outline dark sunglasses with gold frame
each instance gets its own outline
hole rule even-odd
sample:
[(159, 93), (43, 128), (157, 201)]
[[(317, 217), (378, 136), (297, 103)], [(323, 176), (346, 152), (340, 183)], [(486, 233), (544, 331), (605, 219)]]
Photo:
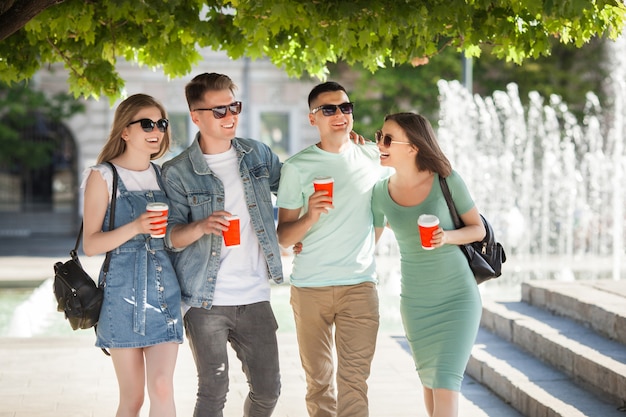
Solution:
[(376, 143), (380, 143), (382, 140), (382, 143), (385, 148), (389, 148), (393, 143), (399, 144), (403, 144), (412, 145), (412, 142), (395, 141), (391, 139), (393, 138), (389, 135), (384, 135), (382, 131), (378, 130), (375, 134)]

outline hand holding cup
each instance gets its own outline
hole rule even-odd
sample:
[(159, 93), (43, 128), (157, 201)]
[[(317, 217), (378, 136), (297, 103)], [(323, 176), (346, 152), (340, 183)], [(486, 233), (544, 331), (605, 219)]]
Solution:
[(151, 222), (151, 231), (150, 236), (153, 238), (163, 238), (166, 233), (167, 223), (167, 219), (169, 207), (166, 203), (158, 202), (152, 202), (147, 204), (146, 211), (159, 213), (161, 217), (166, 217), (166, 220), (159, 219)]
[(331, 198), (331, 202), (333, 195), (334, 181), (333, 177), (325, 176), (323, 177), (315, 177), (313, 181), (314, 189), (316, 191), (327, 191), (327, 196)]
[(317, 222), (323, 213), (328, 214), (329, 210), (333, 208), (333, 204), (332, 202), (334, 181), (332, 177), (316, 177), (313, 181), (314, 193), (309, 197), (307, 215), (313, 222)]
[(435, 249), (432, 243), (433, 233), (439, 229), (439, 220), (437, 216), (429, 214), (421, 214), (418, 219), (418, 226), (421, 242), (422, 248), (425, 250), (430, 250)]
[(236, 246), (240, 246), (240, 221), (239, 216), (235, 215), (231, 215), (224, 218), (229, 221), (228, 228), (222, 231), (222, 235), (224, 240), (225, 246), (229, 247)]

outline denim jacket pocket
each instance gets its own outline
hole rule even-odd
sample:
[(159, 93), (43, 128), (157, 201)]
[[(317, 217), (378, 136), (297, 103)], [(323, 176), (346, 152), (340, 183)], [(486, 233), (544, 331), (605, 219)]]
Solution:
[(255, 192), (262, 202), (267, 203), (271, 203), (271, 195), (269, 183), (270, 177), (270, 172), (268, 168), (265, 164), (259, 164), (249, 170), (250, 177), (254, 183), (254, 188)]
[(214, 210), (214, 208), (212, 205), (213, 201), (215, 201), (214, 196), (204, 193), (188, 193), (187, 198), (188, 203), (193, 219), (200, 219), (208, 217)]
[(187, 199), (190, 207), (199, 206), (206, 204), (210, 204), (211, 200), (212, 200), (212, 196), (205, 193), (190, 193), (187, 195)]
[(256, 166), (251, 168), (250, 169), (250, 174), (256, 179), (268, 179), (270, 175), (270, 173), (268, 167), (264, 164), (260, 164)]

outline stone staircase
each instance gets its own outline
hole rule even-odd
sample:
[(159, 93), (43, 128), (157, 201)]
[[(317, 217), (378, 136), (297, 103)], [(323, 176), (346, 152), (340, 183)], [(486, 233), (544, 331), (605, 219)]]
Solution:
[(467, 374), (488, 388), (523, 415), (530, 417), (626, 417), (626, 281), (580, 281), (574, 282), (533, 281), (522, 284), (522, 301), (504, 302), (485, 301), (479, 334), (467, 368)]

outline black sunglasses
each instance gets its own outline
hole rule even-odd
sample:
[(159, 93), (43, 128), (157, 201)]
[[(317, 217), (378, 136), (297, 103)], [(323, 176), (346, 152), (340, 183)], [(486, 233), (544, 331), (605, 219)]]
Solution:
[(337, 105), (329, 104), (325, 104), (315, 108), (311, 110), (311, 113), (314, 114), (321, 109), (323, 116), (331, 116), (336, 114), (337, 107), (343, 114), (353, 114), (354, 103), (350, 102), (346, 102), (348, 103), (344, 103)]
[(215, 119), (219, 119), (224, 118), (227, 114), (228, 109), (232, 115), (237, 115), (241, 112), (242, 108), (242, 101), (236, 101), (228, 105), (222, 106), (218, 106), (211, 108), (198, 108), (192, 111), (212, 111)]
[(390, 135), (383, 135), (383, 131), (379, 130), (375, 132), (375, 138), (377, 143), (383, 142), (383, 146), (386, 148), (390, 147), (392, 143), (403, 144), (411, 145), (411, 142), (394, 141)]
[(157, 129), (161, 132), (166, 132), (169, 122), (167, 119), (163, 118), (155, 122), (150, 119), (145, 118), (143, 119), (137, 120), (129, 123), (128, 126), (134, 124), (139, 123), (143, 131), (148, 132), (152, 132), (156, 124)]

